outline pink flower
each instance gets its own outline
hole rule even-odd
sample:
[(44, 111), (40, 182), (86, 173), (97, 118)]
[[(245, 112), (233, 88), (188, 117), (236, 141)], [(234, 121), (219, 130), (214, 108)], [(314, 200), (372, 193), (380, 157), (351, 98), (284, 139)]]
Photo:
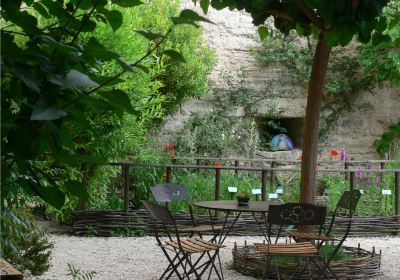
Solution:
[(345, 148), (342, 148), (340, 156), (340, 160), (342, 161), (346, 161), (347, 159), (346, 153), (344, 149)]
[(169, 149), (173, 149), (174, 148), (174, 144), (170, 143), (171, 144), (168, 144)]

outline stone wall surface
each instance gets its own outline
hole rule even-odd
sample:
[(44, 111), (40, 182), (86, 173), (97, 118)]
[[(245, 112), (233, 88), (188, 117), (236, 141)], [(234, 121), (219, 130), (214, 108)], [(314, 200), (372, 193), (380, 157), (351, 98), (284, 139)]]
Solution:
[[(257, 60), (251, 51), (261, 46), (256, 30), (249, 15), (243, 11), (231, 11), (227, 9), (218, 11), (211, 8), (206, 16), (215, 24), (202, 24), (204, 38), (215, 52), (217, 63), (210, 78), (213, 90), (198, 100), (189, 100), (183, 103), (178, 111), (167, 117), (161, 132), (163, 141), (170, 141), (184, 129), (184, 123), (193, 115), (204, 112), (209, 112), (219, 105), (214, 95), (215, 90), (229, 90), (229, 86), (222, 77), (227, 73), (234, 79), (239, 79), (238, 74), (243, 68), (247, 74), (245, 85), (252, 91), (262, 94), (267, 92), (272, 81), (278, 81), (281, 92), (290, 92), (290, 96), (284, 96), (271, 99), (267, 97), (258, 101), (246, 110), (240, 106), (234, 107), (224, 114), (230, 117), (267, 117), (272, 105), (280, 109), (282, 118), (299, 118), (304, 117), (306, 104), (307, 88), (298, 84), (289, 72), (276, 65), (266, 66)], [(400, 87), (394, 88), (387, 87), (377, 90), (376, 94), (364, 93), (355, 94), (353, 101), (357, 108), (354, 112), (346, 112), (339, 116), (337, 125), (320, 144), (321, 158), (328, 158), (328, 150), (345, 148), (349, 156), (355, 159), (368, 159), (379, 158), (372, 143), (386, 131), (388, 126), (400, 120)], [(182, 0), (182, 8), (190, 8), (202, 15), (202, 11), (199, 6), (195, 7), (191, 0)]]

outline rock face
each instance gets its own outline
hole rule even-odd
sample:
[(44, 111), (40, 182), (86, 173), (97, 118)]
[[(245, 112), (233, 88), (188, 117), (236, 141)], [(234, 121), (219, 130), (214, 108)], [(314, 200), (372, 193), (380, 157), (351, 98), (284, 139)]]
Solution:
[[(227, 9), (219, 11), (210, 8), (206, 17), (215, 24), (202, 24), (204, 38), (215, 51), (217, 62), (210, 79), (213, 90), (198, 100), (189, 100), (183, 103), (178, 111), (167, 117), (161, 132), (161, 138), (163, 142), (171, 141), (183, 131), (185, 122), (197, 114), (211, 111), (218, 108), (220, 100), (216, 97), (215, 92), (229, 91), (231, 86), (223, 77), (228, 73), (233, 81), (240, 79), (239, 73), (244, 71), (248, 74), (242, 84), (249, 89), (251, 95), (258, 95), (249, 106), (233, 106), (223, 113), (226, 117), (241, 118), (245, 117), (266, 118), (271, 117), (271, 110), (275, 110), (272, 117), (290, 120), (291, 118), (302, 119), (305, 115), (307, 88), (297, 84), (291, 74), (278, 66), (266, 66), (259, 62), (251, 51), (260, 46), (260, 42), (250, 16), (242, 11), (231, 11)], [(377, 89), (377, 94), (361, 93), (355, 95), (353, 103), (357, 109), (353, 112), (340, 115), (336, 130), (329, 131), (327, 137), (320, 143), (321, 157), (326, 158), (330, 149), (346, 149), (349, 158), (360, 159), (368, 159), (379, 158), (373, 146), (373, 141), (381, 136), (387, 130), (388, 126), (400, 120), (400, 87), (394, 88)], [(278, 81), (281, 94), (272, 98), (267, 94), (271, 84)], [(202, 11), (199, 6), (195, 7), (191, 0), (182, 0), (182, 8), (190, 8), (202, 15)], [(296, 137), (301, 136), (303, 132), (299, 132)]]

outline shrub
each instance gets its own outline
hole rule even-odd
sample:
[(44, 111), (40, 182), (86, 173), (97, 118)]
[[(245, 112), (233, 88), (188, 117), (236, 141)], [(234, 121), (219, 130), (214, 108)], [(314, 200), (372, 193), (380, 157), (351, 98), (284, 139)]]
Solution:
[[(9, 241), (1, 244), (1, 256), (5, 259), (17, 269), (23, 272), (27, 270), (33, 275), (41, 275), (47, 271), (50, 267), (50, 256), (53, 245), (46, 234), (36, 226), (31, 217), (25, 213), (18, 215), (11, 213), (7, 213), (2, 212), (2, 231), (1, 235), (3, 240)], [(4, 231), (5, 228), (3, 223), (7, 217), (12, 217), (12, 224), (12, 229)]]

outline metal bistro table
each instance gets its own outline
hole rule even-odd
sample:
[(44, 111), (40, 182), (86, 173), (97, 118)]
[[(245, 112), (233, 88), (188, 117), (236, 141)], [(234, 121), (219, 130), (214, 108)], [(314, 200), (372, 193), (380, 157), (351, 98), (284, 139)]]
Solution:
[[(226, 238), (232, 230), (236, 222), (240, 216), (242, 212), (251, 212), (256, 223), (260, 229), (263, 235), (267, 240), (267, 237), (264, 230), (257, 219), (255, 213), (263, 213), (264, 224), (266, 224), (266, 214), (271, 204), (278, 205), (282, 203), (278, 202), (256, 201), (251, 201), (246, 205), (239, 205), (237, 200), (217, 200), (215, 201), (204, 201), (193, 203), (194, 206), (201, 208), (208, 209), (209, 214), (212, 227), (214, 228), (213, 218), (211, 212), (213, 210), (218, 211), (225, 212), (225, 216), (222, 230), (220, 231), (218, 243), (222, 244)], [(231, 212), (236, 212), (238, 213), (234, 219), (230, 224), (226, 232), (228, 221), (228, 217)]]

